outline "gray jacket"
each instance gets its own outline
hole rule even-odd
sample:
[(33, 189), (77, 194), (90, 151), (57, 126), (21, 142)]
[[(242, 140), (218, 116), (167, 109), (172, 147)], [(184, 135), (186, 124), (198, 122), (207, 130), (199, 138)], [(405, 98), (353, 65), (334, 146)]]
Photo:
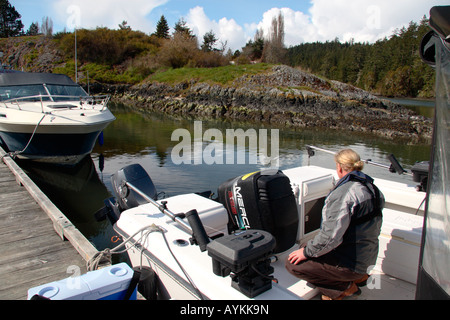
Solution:
[[(382, 221), (381, 210), (384, 206), (385, 201), (381, 191), (377, 193), (376, 188), (373, 184), (373, 179), (361, 172), (354, 171), (341, 179), (326, 199), (322, 214), (322, 221), (319, 233), (307, 243), (304, 253), (309, 258), (323, 257), (329, 263), (339, 266), (346, 267), (358, 273), (364, 274), (368, 272), (368, 268), (376, 263), (378, 248), (378, 238), (380, 233)], [(378, 208), (376, 201), (378, 193)]]

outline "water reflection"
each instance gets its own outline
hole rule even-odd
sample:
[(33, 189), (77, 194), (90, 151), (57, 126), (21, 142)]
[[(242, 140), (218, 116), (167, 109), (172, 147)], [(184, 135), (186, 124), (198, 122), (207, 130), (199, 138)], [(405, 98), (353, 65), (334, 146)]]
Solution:
[[(48, 196), (74, 224), (99, 250), (114, 246), (110, 240), (114, 233), (108, 221), (98, 223), (94, 218), (94, 213), (103, 206), (103, 200), (111, 196), (112, 190), (110, 176), (128, 164), (140, 163), (151, 177), (156, 186), (158, 192), (163, 192), (168, 196), (186, 193), (208, 191), (216, 192), (220, 184), (229, 179), (243, 174), (259, 170), (262, 166), (258, 164), (188, 165), (175, 165), (171, 158), (172, 149), (177, 145), (178, 141), (171, 141), (172, 131), (183, 128), (194, 134), (194, 120), (160, 115), (155, 113), (137, 112), (126, 106), (117, 106), (112, 110), (117, 119), (104, 131), (104, 143), (95, 147), (92, 154), (75, 167), (71, 168), (57, 167), (43, 164), (27, 163), (20, 164)], [(290, 130), (278, 127), (279, 131), (279, 141), (280, 145), (279, 156), (281, 169), (304, 165), (311, 161), (311, 165), (318, 165), (334, 169), (335, 166), (331, 155), (317, 152), (313, 159), (309, 159), (304, 146), (313, 145), (334, 151), (347, 147), (351, 147), (361, 154), (363, 158), (382, 163), (388, 163), (387, 157), (392, 152), (407, 170), (416, 162), (429, 159), (430, 145), (409, 145), (401, 141), (392, 141), (369, 135), (322, 130)], [(203, 121), (203, 130), (217, 128), (223, 132), (227, 129), (252, 129), (268, 128), (262, 125), (224, 121)], [(367, 166), (364, 172), (377, 177), (412, 183), (409, 177), (399, 176), (381, 168)], [(206, 141), (202, 146), (206, 147), (210, 142)], [(246, 149), (246, 155), (254, 151)]]
[[(118, 106), (114, 111), (117, 120), (106, 129), (104, 145), (96, 147), (93, 154), (94, 161), (101, 153), (105, 158), (105, 176), (109, 176), (124, 166), (133, 163), (139, 163), (148, 171), (158, 188), (170, 194), (177, 194), (185, 192), (196, 192), (200, 190), (216, 190), (221, 182), (238, 175), (259, 170), (262, 166), (258, 164), (188, 165), (176, 165), (172, 162), (171, 155), (172, 150), (179, 142), (170, 140), (174, 130), (182, 128), (189, 130), (194, 138), (194, 120), (159, 115), (154, 113), (138, 112), (131, 111), (130, 107), (124, 106)], [(371, 135), (330, 130), (309, 129), (305, 130), (294, 130), (281, 128), (279, 134), (279, 145), (280, 169), (308, 164), (308, 158), (305, 149), (305, 145), (314, 145), (335, 151), (345, 147), (352, 147), (361, 154), (363, 158), (388, 164), (387, 156), (393, 153), (406, 169), (418, 161), (429, 160), (430, 145), (409, 145), (402, 141), (393, 141)], [(227, 121), (209, 121), (202, 121), (203, 132), (214, 127), (222, 132), (224, 138), (226, 129), (253, 129), (258, 130), (264, 128), (269, 129), (274, 128), (262, 125)], [(331, 155), (318, 153), (310, 163), (333, 168), (334, 164)], [(366, 171), (380, 177), (404, 181), (404, 177), (397, 177), (388, 172), (375, 168), (367, 167)], [(203, 142), (203, 148), (207, 147), (210, 142)], [(247, 159), (249, 153), (254, 151), (246, 149)], [(109, 189), (109, 181), (104, 181)]]
[(80, 163), (73, 167), (65, 167), (42, 163), (22, 161), (18, 164), (49, 198), (85, 236), (87, 239), (101, 247), (105, 247), (110, 244), (105, 240), (114, 234), (110, 226), (106, 221), (99, 223), (95, 220), (94, 215), (96, 211), (103, 207), (103, 200), (111, 196), (108, 190), (100, 179), (96, 169), (99, 165), (95, 166), (90, 156), (86, 156)]
[(431, 119), (433, 119), (434, 115), (435, 105), (435, 101), (433, 100), (411, 99), (405, 98), (384, 98), (386, 99), (397, 104), (398, 104), (402, 105), (420, 115), (422, 115)]

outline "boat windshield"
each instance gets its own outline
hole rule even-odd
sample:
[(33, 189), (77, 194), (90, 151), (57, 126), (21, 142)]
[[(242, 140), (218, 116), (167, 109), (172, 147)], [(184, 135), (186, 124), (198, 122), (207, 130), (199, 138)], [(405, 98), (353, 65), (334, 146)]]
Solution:
[[(52, 97), (52, 101), (63, 101), (74, 100), (74, 97), (86, 97), (87, 95), (85, 91), (81, 87), (77, 86), (57, 85), (46, 85), (45, 89), (44, 85), (21, 85), (19, 86), (8, 86), (0, 87), (0, 101), (3, 101), (13, 99), (21, 99), (21, 101), (41, 101), (41, 97), (43, 101), (50, 101), (49, 92)], [(46, 87), (48, 90), (47, 94)]]
[[(48, 95), (45, 89), (42, 85), (28, 85), (24, 86), (10, 86), (0, 87), (0, 101), (3, 101), (11, 99), (15, 99), (24, 97), (44, 96)], [(39, 97), (31, 98), (29, 99), (39, 101)]]
[(62, 101), (73, 100), (73, 97), (86, 97), (87, 95), (86, 93), (81, 87), (77, 86), (55, 85), (46, 85), (47, 88), (54, 101)]

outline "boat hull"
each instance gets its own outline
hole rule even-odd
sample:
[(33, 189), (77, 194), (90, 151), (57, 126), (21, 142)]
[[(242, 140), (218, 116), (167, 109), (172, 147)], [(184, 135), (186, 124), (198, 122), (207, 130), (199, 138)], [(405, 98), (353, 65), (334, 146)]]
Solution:
[(99, 111), (95, 110), (66, 110), (53, 114), (45, 114), (7, 108), (3, 111), (4, 117), (0, 117), (0, 143), (5, 151), (15, 153), (20, 158), (46, 162), (68, 164), (75, 164), (82, 160), (86, 155), (90, 154), (100, 134), (115, 118), (109, 110)]
[[(35, 134), (32, 139), (32, 133), (0, 132), (0, 138), (2, 146), (7, 152), (18, 152), (18, 158), (46, 162), (68, 164), (75, 164), (82, 160), (86, 155), (90, 154), (101, 132), (97, 131), (85, 133), (73, 134), (56, 133), (52, 134)], [(24, 152), (20, 153), (23, 149)]]

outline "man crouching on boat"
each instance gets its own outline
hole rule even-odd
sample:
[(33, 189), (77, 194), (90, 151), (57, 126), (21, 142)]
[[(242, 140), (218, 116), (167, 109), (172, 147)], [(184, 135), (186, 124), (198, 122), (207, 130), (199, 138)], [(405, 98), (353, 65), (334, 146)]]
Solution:
[(286, 262), (286, 268), (292, 274), (318, 287), (322, 294), (322, 299), (329, 300), (338, 300), (361, 293), (359, 287), (365, 284), (368, 277), (368, 268), (376, 263), (378, 248), (378, 238), (380, 234), (382, 219), (382, 211), (385, 201), (383, 195), (373, 183), (373, 179), (362, 172), (364, 165), (357, 153), (350, 149), (339, 151), (335, 156), (336, 168), (339, 180), (335, 187), (327, 197), (322, 212), (322, 221), (319, 233), (303, 247), (291, 253)]

